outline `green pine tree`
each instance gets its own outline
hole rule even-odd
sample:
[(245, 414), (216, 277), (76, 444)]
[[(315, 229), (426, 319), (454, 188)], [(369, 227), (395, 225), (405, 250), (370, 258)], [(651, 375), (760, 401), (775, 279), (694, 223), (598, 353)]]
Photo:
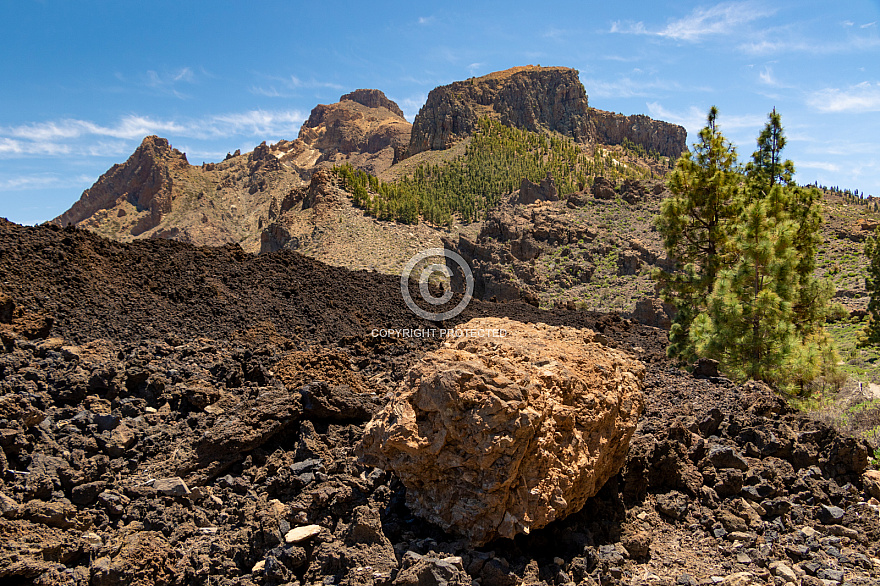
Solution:
[(674, 305), (678, 311), (670, 332), (669, 355), (688, 360), (694, 358), (694, 348), (690, 336), (690, 327), (697, 315), (705, 309), (706, 300), (712, 290), (718, 271), (724, 264), (727, 254), (728, 225), (733, 214), (732, 205), (739, 181), (736, 152), (730, 142), (725, 139), (716, 125), (717, 109), (712, 107), (708, 115), (706, 127), (701, 130), (699, 142), (694, 145), (694, 151), (682, 154), (669, 178), (668, 186), (672, 196), (664, 200), (656, 223), (668, 255), (675, 261), (677, 271), (658, 271), (655, 276), (661, 285), (661, 293), (665, 301)]
[(868, 307), (869, 322), (865, 332), (864, 344), (880, 344), (880, 230), (868, 238), (865, 247), (865, 254), (869, 262), (868, 275), (865, 282), (866, 288), (870, 295)]
[(786, 216), (774, 213), (772, 202), (767, 199), (755, 199), (744, 209), (735, 224), (737, 230), (731, 234), (730, 248), (735, 252), (733, 264), (721, 270), (707, 301), (706, 311), (697, 316), (690, 335), (699, 354), (717, 359), (728, 374), (740, 379), (755, 379), (775, 382), (781, 379), (779, 370), (787, 361), (797, 341), (792, 300), (797, 259), (793, 244), (795, 225)]
[[(697, 355), (717, 359), (726, 373), (738, 379), (758, 379), (781, 385), (798, 384), (803, 391), (806, 384), (821, 374), (831, 374), (837, 359), (834, 349), (822, 326), (829, 311), (830, 286), (814, 277), (821, 219), (816, 204), (816, 191), (798, 188), (793, 182), (794, 164), (781, 158), (785, 138), (778, 113), (774, 109), (758, 139), (758, 148), (743, 170), (735, 169), (735, 157), (724, 159), (716, 155), (715, 161), (730, 161), (730, 165), (696, 165), (687, 157), (682, 157), (669, 183), (674, 195), (662, 207), (658, 223), (668, 254), (679, 262), (678, 272), (660, 275), (666, 297), (680, 312), (670, 336), (670, 351), (687, 359)], [(734, 153), (714, 127), (714, 108), (695, 152)]]

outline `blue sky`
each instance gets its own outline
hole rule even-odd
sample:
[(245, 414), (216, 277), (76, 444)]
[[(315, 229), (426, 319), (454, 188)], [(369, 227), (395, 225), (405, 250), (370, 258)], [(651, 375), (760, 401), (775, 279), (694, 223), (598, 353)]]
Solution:
[(738, 147), (741, 159), (748, 157), (769, 110), (778, 108), (789, 139), (786, 155), (796, 163), (798, 181), (838, 185), (880, 196), (880, 0), (837, 3), (806, 1), (664, 2), (446, 2), (429, 9), (414, 3), (275, 2), (111, 2), (51, 0), (22, 0), (4, 5), (0, 19), (0, 216), (22, 223), (40, 223), (64, 212), (107, 168), (126, 159), (148, 133), (166, 137), (194, 163), (219, 160), (235, 149), (249, 150), (264, 140), (293, 139), (316, 103), (331, 103), (356, 88), (379, 88), (400, 105), (410, 122), (433, 87), (525, 63), (576, 67), (594, 108), (642, 114), (685, 125), (692, 143), (711, 105), (719, 107), (719, 126)]

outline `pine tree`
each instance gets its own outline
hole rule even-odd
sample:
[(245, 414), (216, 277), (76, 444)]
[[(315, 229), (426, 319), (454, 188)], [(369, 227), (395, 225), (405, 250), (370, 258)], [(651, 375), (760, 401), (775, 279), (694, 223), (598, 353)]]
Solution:
[(738, 184), (737, 162), (735, 149), (724, 137), (716, 126), (717, 108), (711, 107), (706, 125), (700, 132), (700, 141), (694, 145), (694, 153), (686, 152), (678, 161), (667, 183), (672, 195), (663, 201), (657, 225), (668, 254), (675, 261), (677, 270), (673, 272), (659, 271), (655, 275), (661, 285), (663, 299), (678, 309), (670, 333), (669, 355), (689, 360), (694, 357), (694, 348), (690, 336), (690, 327), (697, 315), (705, 309), (705, 302), (712, 290), (718, 271), (722, 267), (726, 256), (727, 226), (733, 213), (732, 204)]
[(865, 282), (866, 288), (870, 295), (868, 308), (869, 322), (865, 331), (866, 337), (863, 343), (870, 344), (880, 344), (880, 231), (868, 238), (865, 247), (865, 254), (869, 262), (868, 275)]
[[(726, 373), (734, 377), (758, 379), (780, 384), (805, 384), (834, 365), (834, 350), (822, 327), (829, 310), (830, 286), (814, 277), (821, 221), (814, 190), (798, 188), (793, 182), (794, 164), (781, 158), (785, 138), (778, 113), (774, 109), (758, 139), (758, 148), (741, 173), (734, 167), (735, 157), (714, 158), (718, 161), (731, 161), (731, 165), (694, 166), (688, 156), (682, 157), (669, 183), (674, 196), (664, 203), (658, 223), (668, 253), (679, 262), (679, 272), (660, 275), (667, 299), (675, 304), (680, 314), (670, 335), (670, 350), (684, 359), (699, 355), (717, 359)], [(694, 152), (733, 152), (714, 127), (714, 108)], [(878, 252), (878, 274), (880, 278), (880, 256)]]
[(785, 364), (797, 342), (792, 301), (794, 290), (796, 255), (793, 245), (795, 230), (794, 223), (776, 212), (769, 197), (750, 202), (735, 223), (737, 229), (731, 236), (730, 245), (736, 259), (731, 266), (720, 270), (712, 291), (707, 300), (707, 310), (699, 315), (693, 325), (691, 336), (698, 353), (717, 359), (728, 374), (735, 377), (771, 381), (780, 380), (779, 368)]

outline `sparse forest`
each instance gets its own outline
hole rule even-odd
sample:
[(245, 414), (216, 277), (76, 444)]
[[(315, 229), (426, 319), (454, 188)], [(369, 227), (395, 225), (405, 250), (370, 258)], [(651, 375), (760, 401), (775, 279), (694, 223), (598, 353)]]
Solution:
[[(335, 172), (343, 181), (343, 186), (351, 195), (355, 204), (377, 218), (411, 224), (423, 220), (436, 225), (448, 225), (456, 221), (468, 223), (482, 219), (487, 211), (500, 203), (504, 197), (519, 188), (523, 177), (538, 183), (548, 172), (553, 175), (560, 196), (568, 195), (590, 185), (594, 176), (601, 175), (613, 181), (650, 176), (650, 172), (619, 160), (614, 151), (596, 147), (591, 153), (582, 145), (567, 137), (536, 133), (503, 125), (499, 122), (483, 118), (464, 156), (454, 161), (440, 165), (420, 164), (412, 174), (393, 182), (382, 182), (374, 176), (346, 165), (335, 168)], [(658, 155), (631, 143), (623, 145), (623, 150), (635, 156), (660, 160)]]

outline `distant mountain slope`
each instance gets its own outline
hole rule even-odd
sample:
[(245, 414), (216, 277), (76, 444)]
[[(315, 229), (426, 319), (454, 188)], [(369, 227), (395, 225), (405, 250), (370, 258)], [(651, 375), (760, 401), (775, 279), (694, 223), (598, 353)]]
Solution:
[(240, 244), (247, 250), (255, 252), (260, 248), (260, 232), (268, 224), (281, 202), (298, 188), (302, 187), (315, 168), (347, 162), (372, 173), (379, 173), (390, 167), (408, 146), (411, 126), (403, 117), (401, 109), (380, 91), (360, 89), (345, 95), (336, 104), (316, 106), (302, 128), (297, 140), (268, 145), (264, 142), (249, 153), (229, 155), (223, 162), (194, 166), (164, 138), (148, 136), (126, 162), (113, 166), (65, 213), (51, 221), (59, 226), (73, 224), (121, 241), (129, 241), (136, 238), (171, 238), (203, 245)]

